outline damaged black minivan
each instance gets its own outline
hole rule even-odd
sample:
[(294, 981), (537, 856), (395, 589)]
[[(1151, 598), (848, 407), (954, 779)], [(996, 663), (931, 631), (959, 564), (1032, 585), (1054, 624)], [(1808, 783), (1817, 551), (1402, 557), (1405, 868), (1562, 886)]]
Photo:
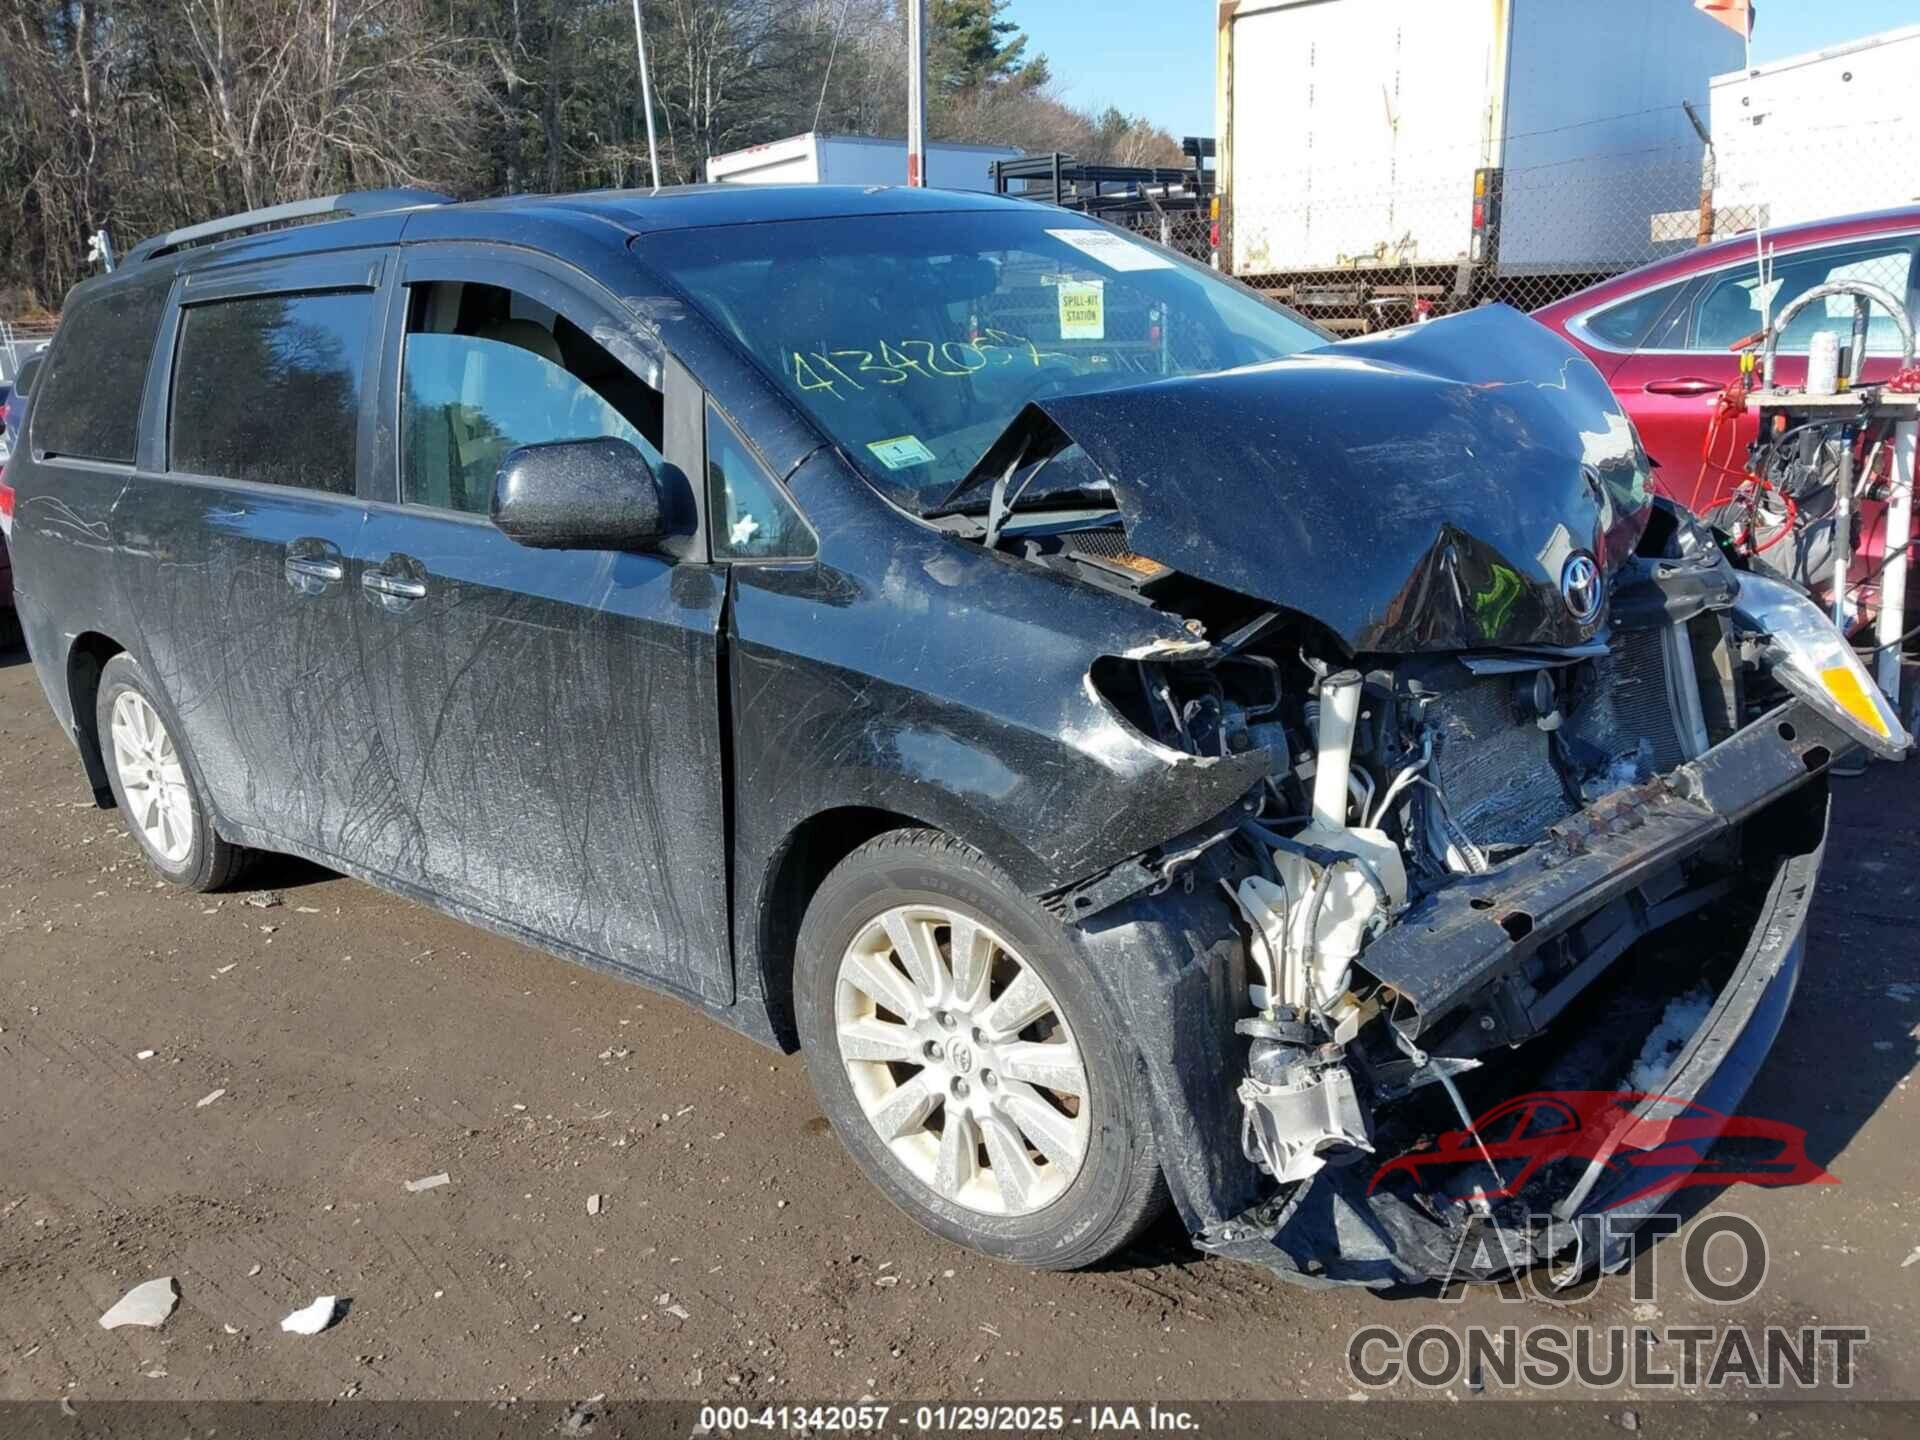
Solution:
[[(1502, 308), (1340, 344), (1228, 279), (1088, 219), (1018, 201), (896, 189), (720, 187), (452, 204), (416, 191), (332, 197), (157, 236), (71, 296), (7, 482), (20, 612), (37, 672), (102, 804), (117, 805), (158, 873), (197, 889), (231, 882), (252, 850), (302, 855), (568, 957), (675, 993), (768, 1045), (804, 1049), (821, 1105), (865, 1174), (922, 1224), (964, 1245), (1034, 1266), (1084, 1266), (1124, 1246), (1171, 1198), (1195, 1244), (1313, 1283), (1395, 1284), (1460, 1269), (1464, 1233), (1493, 1223), (1468, 1272), (1619, 1264), (1645, 1197), (1605, 1150), (1508, 1188), (1494, 1158), (1446, 1176), (1393, 1160), (1513, 1094), (1556, 1088), (1731, 1109), (1783, 1020), (1825, 836), (1827, 762), (1855, 746), (1897, 759), (1908, 738), (1841, 637), (1804, 598), (1732, 568), (1703, 528), (1650, 495), (1648, 460), (1601, 377), (1551, 333)], [(1678, 1000), (1709, 997), (1677, 1052), (1645, 1053)]]

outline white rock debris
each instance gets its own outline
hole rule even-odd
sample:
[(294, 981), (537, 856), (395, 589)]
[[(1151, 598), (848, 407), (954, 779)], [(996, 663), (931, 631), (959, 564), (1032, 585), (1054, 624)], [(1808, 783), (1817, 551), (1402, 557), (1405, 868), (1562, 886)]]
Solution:
[(152, 1328), (160, 1326), (171, 1314), (177, 1304), (178, 1292), (173, 1277), (161, 1277), (135, 1286), (98, 1319), (99, 1327), (110, 1330), (130, 1325)]
[(318, 1297), (309, 1305), (291, 1313), (281, 1321), (281, 1330), (291, 1333), (305, 1335), (319, 1334), (335, 1322), (338, 1309), (338, 1297), (327, 1295)]

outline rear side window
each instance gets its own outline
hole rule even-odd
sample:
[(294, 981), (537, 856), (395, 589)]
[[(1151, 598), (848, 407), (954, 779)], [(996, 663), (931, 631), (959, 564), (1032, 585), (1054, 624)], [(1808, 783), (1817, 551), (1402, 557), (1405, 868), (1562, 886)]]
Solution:
[(172, 278), (165, 271), (105, 289), (68, 306), (57, 341), (35, 388), (33, 444), (40, 453), (131, 465), (135, 459), (137, 425), (149, 360)]
[(183, 313), (175, 366), (170, 435), (170, 467), (173, 471), (353, 495), (355, 488), (357, 437), (365, 360), (374, 303), (372, 291), (255, 296), (194, 306)]
[(1593, 338), (1616, 349), (1630, 350), (1639, 346), (1687, 282), (1683, 281), (1648, 292), (1592, 314), (1584, 322), (1584, 327)]

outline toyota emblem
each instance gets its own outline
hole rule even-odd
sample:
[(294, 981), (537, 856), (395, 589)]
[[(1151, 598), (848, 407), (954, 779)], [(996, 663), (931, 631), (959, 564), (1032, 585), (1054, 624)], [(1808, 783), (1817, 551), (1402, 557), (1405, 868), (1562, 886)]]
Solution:
[(1568, 611), (1581, 626), (1593, 623), (1601, 611), (1605, 597), (1598, 565), (1592, 554), (1583, 551), (1570, 555), (1563, 568), (1560, 583), (1561, 592)]

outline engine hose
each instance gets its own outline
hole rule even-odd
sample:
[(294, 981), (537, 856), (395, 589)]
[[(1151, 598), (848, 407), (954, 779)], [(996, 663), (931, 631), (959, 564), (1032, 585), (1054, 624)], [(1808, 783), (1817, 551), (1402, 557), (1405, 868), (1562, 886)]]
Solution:
[(1920, 625), (1917, 625), (1894, 639), (1883, 643), (1869, 651), (1855, 651), (1856, 655), (1863, 661), (1874, 660), (1887, 651), (1903, 645), (1908, 641), (1920, 635)]
[(1786, 507), (1786, 517), (1771, 538), (1754, 546), (1752, 554), (1759, 555), (1778, 544), (1795, 530), (1799, 507), (1793, 497), (1778, 490), (1767, 481), (1759, 481), (1766, 489), (1779, 496)]

